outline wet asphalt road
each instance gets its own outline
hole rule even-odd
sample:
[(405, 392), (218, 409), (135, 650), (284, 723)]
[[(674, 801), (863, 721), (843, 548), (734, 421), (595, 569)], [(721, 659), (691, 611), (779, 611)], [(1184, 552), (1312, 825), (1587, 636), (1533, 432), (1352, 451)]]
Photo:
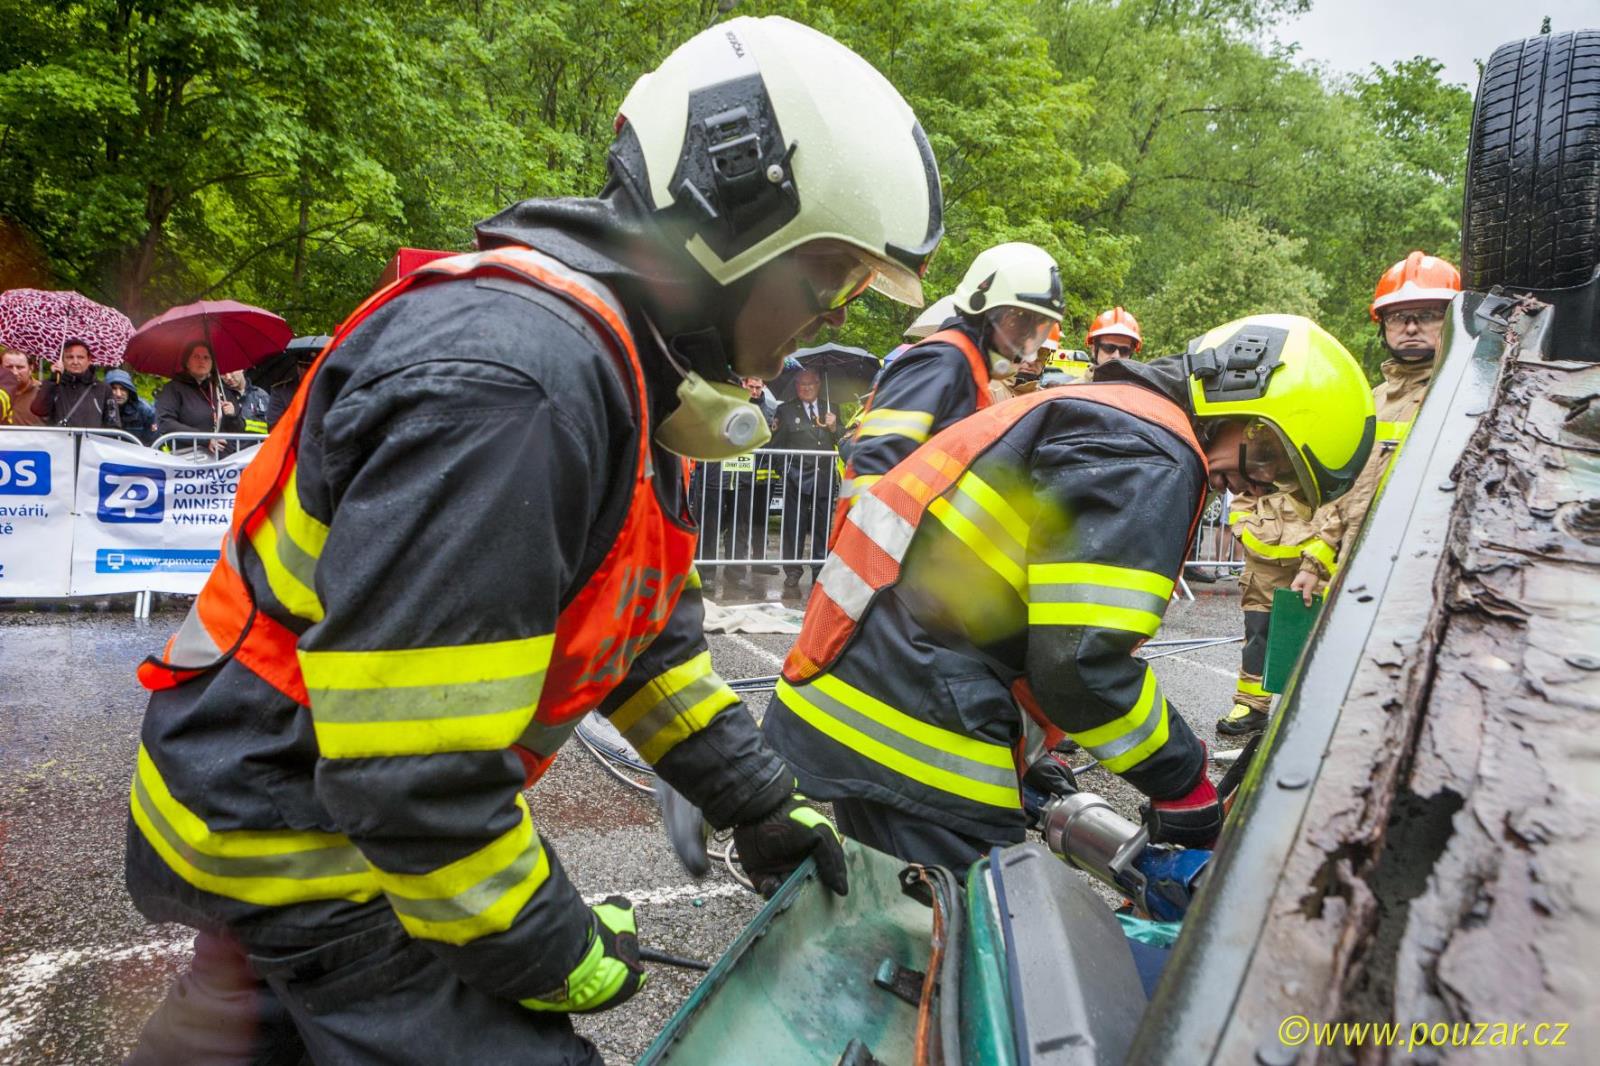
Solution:
[[(180, 927), (147, 925), (127, 899), (120, 880), (127, 791), (144, 699), (132, 672), (140, 658), (158, 649), (182, 616), (174, 610), (142, 622), (125, 612), (0, 612), (0, 1066), (115, 1063), (125, 1053), (187, 955), (189, 935)], [(618, 891), (638, 903), (641, 941), (664, 951), (714, 960), (757, 911), (759, 902), (720, 868), (696, 884), (681, 870), (666, 843), (653, 800), (616, 782), (574, 744), (529, 796), (537, 823), (583, 894), (592, 901)], [(633, 1061), (695, 985), (697, 975), (656, 965), (649, 988), (625, 1010), (580, 1018), (578, 1024), (612, 1062)], [(1237, 644), (1161, 658), (1156, 669), (1169, 700), (1210, 743), (1213, 721), (1226, 707), (1239, 654)], [(774, 674), (791, 636), (712, 636), (713, 662), (727, 678)], [(1194, 603), (1175, 603), (1158, 638), (1237, 634), (1241, 628), (1234, 595), (1203, 595)], [(1133, 791), (1097, 769), (1082, 776), (1081, 785), (1105, 794), (1130, 817), (1138, 805)], [(752, 711), (764, 711), (764, 697), (754, 698)]]

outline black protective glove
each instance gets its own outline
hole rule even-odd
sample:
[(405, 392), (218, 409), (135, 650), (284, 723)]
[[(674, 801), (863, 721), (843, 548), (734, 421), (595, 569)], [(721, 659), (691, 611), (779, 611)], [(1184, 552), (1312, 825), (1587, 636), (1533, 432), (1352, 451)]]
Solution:
[(1079, 789), (1074, 773), (1065, 759), (1053, 752), (1046, 752), (1029, 767), (1022, 783), (1027, 787), (1052, 797), (1077, 793)]
[(1223, 810), (1216, 790), (1203, 769), (1199, 781), (1187, 794), (1177, 798), (1153, 801), (1142, 808), (1141, 813), (1152, 843), (1162, 843), (1191, 848), (1212, 848), (1223, 825)]
[(561, 986), (541, 998), (521, 1000), (522, 1006), (533, 1010), (572, 1013), (595, 1012), (610, 1009), (628, 1000), (644, 986), (647, 977), (640, 960), (632, 902), (619, 895), (612, 895), (594, 908), (587, 950)]
[(757, 890), (765, 897), (770, 897), (790, 874), (809, 856), (815, 856), (819, 876), (826, 887), (839, 896), (849, 892), (846, 865), (839, 835), (833, 824), (796, 792), (791, 797), (759, 819), (735, 827), (733, 838), (741, 865)]

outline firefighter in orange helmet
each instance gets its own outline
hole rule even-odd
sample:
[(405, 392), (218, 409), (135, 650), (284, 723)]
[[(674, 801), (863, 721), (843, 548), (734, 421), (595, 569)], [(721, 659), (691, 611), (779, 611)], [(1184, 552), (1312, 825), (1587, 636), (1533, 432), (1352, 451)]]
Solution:
[(1301, 594), (1307, 606), (1345, 560), (1394, 457), (1425, 396), (1432, 375), (1445, 316), (1461, 285), (1458, 270), (1445, 260), (1416, 250), (1386, 270), (1379, 281), (1368, 313), (1379, 325), (1381, 342), (1391, 355), (1382, 365), (1384, 381), (1372, 391), (1377, 416), (1376, 443), (1350, 492), (1312, 512), (1304, 503), (1285, 493), (1235, 499), (1228, 522), (1248, 553), (1241, 581), (1246, 637), (1233, 707), (1215, 726), (1220, 735), (1244, 735), (1266, 727), (1271, 698), (1262, 684), (1273, 590), (1289, 586)]
[(1093, 365), (1099, 365), (1109, 360), (1130, 357), (1142, 348), (1142, 336), (1137, 318), (1119, 305), (1102, 313), (1095, 318), (1086, 335), (1085, 342)]

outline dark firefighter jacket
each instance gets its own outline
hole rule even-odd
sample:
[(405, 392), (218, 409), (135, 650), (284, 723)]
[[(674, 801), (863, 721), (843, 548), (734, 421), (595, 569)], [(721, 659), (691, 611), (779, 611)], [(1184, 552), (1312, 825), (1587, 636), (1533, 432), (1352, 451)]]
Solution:
[[(414, 288), (376, 310), (324, 359), (310, 385), (273, 572), (245, 545), (237, 566), (260, 609), (296, 636), (296, 654), (342, 686), (324, 693), (306, 670), (307, 705), (299, 705), (235, 657), (152, 696), (143, 727), (126, 874), (133, 901), (148, 918), (228, 931), (247, 945), (311, 943), (397, 919), (474, 987), (510, 999), (549, 996), (583, 956), (593, 917), (532, 825), (521, 749), (481, 741), (529, 721), (557, 620), (608, 555), (633, 498), (639, 428), (629, 388), (593, 323), (568, 300), (509, 277), (467, 277)], [(723, 827), (759, 816), (789, 795), (794, 781), (709, 662), (698, 584), (687, 565), (683, 574), (643, 577), (668, 615), (654, 643), (618, 655), (621, 680), (599, 706), (659, 772)], [(483, 247), (531, 241), (607, 276), (626, 307), (632, 278), (604, 251), (615, 220), (607, 201), (527, 202), (479, 228)], [(654, 485), (667, 516), (686, 515), (681, 459), (653, 447)], [(654, 418), (671, 392), (658, 352), (641, 350)], [(315, 575), (293, 612), (273, 590), (288, 564)], [(274, 437), (301, 421), (285, 418)]]
[[(866, 489), (929, 438), (988, 403), (988, 375), (980, 382), (966, 356), (953, 345), (930, 338), (913, 346), (885, 367), (854, 433), (839, 450), (847, 463), (846, 478), (839, 491), (842, 505)], [(946, 322), (940, 330), (958, 330), (979, 346), (980, 332), (958, 316)]]
[[(804, 792), (817, 798), (867, 798), (984, 839), (1020, 841), (1024, 826), (1013, 749), (1022, 728), (1021, 698), (1145, 794), (1162, 799), (1186, 794), (1204, 771), (1203, 747), (1165, 698), (1151, 669), (1132, 652), (1160, 626), (1205, 490), (1203, 462), (1192, 445), (1144, 416), (1075, 397), (1098, 385), (1048, 391), (990, 408), (940, 435), (858, 500), (847, 521), (861, 527), (877, 522), (877, 545), (910, 536), (896, 580), (865, 603), (842, 558), (844, 538), (838, 535), (807, 610), (806, 629), (826, 628), (823, 600), (863, 613), (832, 662), (806, 663), (809, 635), (803, 630), (764, 722), (765, 735), (794, 768)], [(932, 500), (914, 532), (873, 500), (910, 473), (914, 487), (937, 467), (956, 480)], [(962, 470), (941, 451), (970, 428), (1037, 402)], [(1186, 419), (1188, 408), (1181, 371), (1149, 363), (1117, 378), (1170, 398), (1166, 411)], [(876, 549), (864, 555), (865, 570), (883, 573)]]

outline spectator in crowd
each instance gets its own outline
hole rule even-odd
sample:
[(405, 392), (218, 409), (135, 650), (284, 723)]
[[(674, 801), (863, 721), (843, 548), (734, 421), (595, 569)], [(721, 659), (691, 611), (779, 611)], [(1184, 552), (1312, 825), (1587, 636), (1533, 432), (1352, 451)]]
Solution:
[(13, 398), (16, 392), (21, 388), (21, 384), (12, 372), (0, 365), (0, 425), (11, 425), (13, 413)]
[(270, 401), (267, 391), (248, 382), (244, 371), (234, 371), (221, 376), (224, 384), (234, 397), (244, 428), (244, 432), (265, 434), (269, 428), (267, 417)]
[[(788, 457), (783, 474), (784, 488), (779, 550), (784, 558), (797, 559), (809, 554), (820, 559), (825, 551), (836, 488), (832, 461), (814, 457)], [(819, 398), (820, 376), (809, 369), (796, 376), (796, 399), (780, 404), (775, 415), (774, 434), (769, 446), (775, 449), (819, 451), (835, 451), (841, 434), (837, 409)], [(785, 595), (797, 595), (803, 567), (792, 564), (785, 566)], [(820, 561), (811, 565), (813, 580), (822, 567)]]
[(33, 374), (33, 362), (27, 354), (19, 350), (0, 348), (0, 368), (9, 372), (15, 383), (11, 393), (12, 408), (11, 424), (22, 426), (38, 426), (44, 424), (44, 419), (32, 412), (32, 406), (40, 392), (40, 387)]
[(125, 369), (117, 368), (108, 372), (104, 380), (110, 391), (110, 403), (107, 409), (105, 425), (111, 428), (119, 428), (133, 435), (146, 445), (152, 443), (156, 437), (156, 416), (154, 407), (138, 396), (132, 377)]
[[(160, 434), (177, 433), (238, 433), (243, 431), (243, 420), (234, 400), (214, 373), (214, 360), (209, 348), (203, 341), (195, 341), (185, 350), (182, 363), (185, 372), (164, 385), (156, 397), (157, 429)], [(221, 455), (229, 449), (227, 443), (219, 440), (205, 442), (204, 448), (214, 455)]]
[[(720, 468), (721, 506), (713, 539), (719, 559), (759, 559), (767, 557), (767, 523), (774, 483), (779, 475), (770, 456), (757, 453), (707, 466)], [(753, 575), (775, 573), (777, 568), (763, 564), (722, 567), (723, 595), (743, 589), (752, 591)], [(769, 415), (765, 405), (771, 398), (761, 378), (743, 378), (752, 404), (759, 405), (770, 422), (777, 409), (776, 404)]]
[(60, 370), (55, 380), (41, 386), (31, 406), (32, 413), (40, 417), (45, 425), (78, 428), (101, 428), (105, 426), (107, 410), (110, 405), (110, 388), (95, 376), (91, 351), (87, 343), (81, 339), (68, 338), (63, 345)]

